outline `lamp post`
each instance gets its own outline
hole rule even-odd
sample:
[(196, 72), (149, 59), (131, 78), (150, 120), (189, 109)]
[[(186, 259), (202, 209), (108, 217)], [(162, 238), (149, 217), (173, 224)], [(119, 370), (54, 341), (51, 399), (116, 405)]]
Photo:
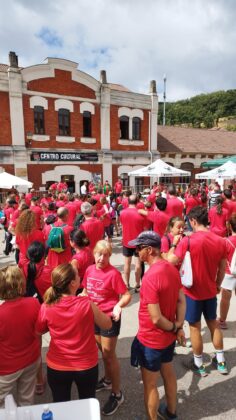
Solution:
[(164, 84), (163, 95), (163, 126), (165, 126), (166, 114), (166, 81), (167, 79), (165, 74), (164, 73), (163, 80)]

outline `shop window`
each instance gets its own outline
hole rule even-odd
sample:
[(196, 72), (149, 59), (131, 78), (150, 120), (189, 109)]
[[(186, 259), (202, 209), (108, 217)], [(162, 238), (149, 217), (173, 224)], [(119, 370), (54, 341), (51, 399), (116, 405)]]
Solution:
[(45, 134), (44, 116), (44, 108), (40, 106), (35, 106), (34, 109), (34, 133), (37, 134)]
[(129, 139), (129, 117), (125, 116), (121, 116), (120, 119), (120, 139)]
[(91, 116), (91, 112), (87, 111), (84, 111), (83, 114), (83, 137), (92, 137), (92, 125)]
[(66, 109), (59, 109), (58, 112), (58, 117), (59, 131), (59, 135), (64, 136), (70, 136), (70, 111)]
[(135, 140), (139, 140), (141, 137), (141, 119), (138, 117), (134, 117), (132, 120), (132, 139)]

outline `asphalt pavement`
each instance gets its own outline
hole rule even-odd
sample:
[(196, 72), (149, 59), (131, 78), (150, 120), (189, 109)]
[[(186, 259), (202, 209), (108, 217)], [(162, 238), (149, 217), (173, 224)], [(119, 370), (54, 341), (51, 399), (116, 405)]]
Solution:
[[(236, 298), (233, 294), (228, 319), (228, 329), (223, 331), (224, 337), (224, 345), (226, 353), (226, 359), (230, 370), (228, 375), (220, 375), (211, 365), (211, 357), (214, 351), (206, 325), (203, 320), (202, 332), (204, 343), (204, 361), (207, 365), (208, 377), (200, 378), (190, 371), (186, 370), (182, 363), (191, 357), (191, 349), (177, 346), (174, 361), (177, 376), (178, 390), (178, 417), (182, 420), (236, 420), (236, 414), (236, 332)], [(138, 323), (139, 294), (132, 292), (132, 302), (123, 310), (121, 331), (118, 342), (117, 353), (120, 361), (122, 390), (126, 399), (117, 412), (111, 417), (115, 420), (146, 420), (143, 398), (143, 388), (140, 370), (130, 366), (130, 349), (132, 341), (137, 331)], [(123, 259), (120, 238), (114, 238), (113, 253), (111, 261), (119, 271), (123, 272)], [(0, 231), (0, 268), (14, 261), (14, 253), (7, 257), (2, 253), (3, 247), (3, 231)], [(36, 397), (35, 404), (50, 403), (52, 399), (50, 390), (47, 385), (44, 395)], [(48, 333), (43, 338), (43, 365), (46, 375), (45, 356), (50, 338)], [(96, 395), (102, 407), (109, 395), (108, 391), (101, 391)], [(158, 387), (160, 398), (164, 399), (164, 389), (160, 378)], [(131, 284), (134, 287), (134, 269), (132, 265)], [(75, 387), (73, 387), (72, 398), (76, 400), (77, 396)], [(100, 376), (103, 376), (103, 367), (100, 359)], [(189, 336), (188, 325), (184, 326), (187, 338)], [(78, 412), (78, 420), (87, 420), (80, 418)]]

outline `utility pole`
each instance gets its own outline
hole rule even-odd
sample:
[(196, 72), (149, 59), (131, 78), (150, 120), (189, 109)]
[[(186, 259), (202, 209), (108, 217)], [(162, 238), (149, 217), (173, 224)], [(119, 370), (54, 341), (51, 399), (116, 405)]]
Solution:
[(165, 126), (166, 120), (166, 81), (167, 79), (165, 74), (164, 73), (163, 80), (164, 84), (163, 97), (163, 126)]

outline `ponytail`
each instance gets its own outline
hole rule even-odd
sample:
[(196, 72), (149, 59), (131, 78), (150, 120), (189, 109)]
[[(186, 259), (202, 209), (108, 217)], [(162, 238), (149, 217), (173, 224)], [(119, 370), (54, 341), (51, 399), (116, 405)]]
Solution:
[(55, 303), (59, 301), (62, 296), (62, 293), (58, 292), (55, 289), (55, 287), (51, 286), (46, 291), (43, 297), (44, 302), (49, 305)]
[(222, 210), (223, 198), (220, 196), (216, 198), (216, 212), (219, 216), (220, 215), (222, 214)]
[(57, 266), (52, 272), (51, 278), (52, 282), (52, 286), (45, 292), (44, 297), (44, 302), (49, 305), (58, 302), (64, 294), (70, 294), (70, 290), (69, 287), (72, 280), (75, 280), (76, 276), (76, 274), (74, 269), (71, 264), (65, 264), (67, 263)]

